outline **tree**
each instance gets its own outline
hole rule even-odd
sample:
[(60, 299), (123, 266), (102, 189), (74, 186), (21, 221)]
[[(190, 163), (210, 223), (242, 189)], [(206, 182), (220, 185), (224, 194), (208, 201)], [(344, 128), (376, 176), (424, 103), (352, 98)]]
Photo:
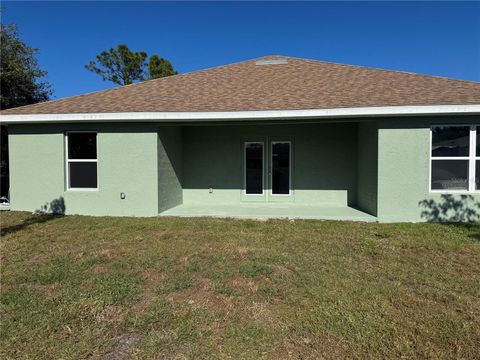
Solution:
[(173, 67), (170, 61), (167, 60), (156, 55), (152, 55), (149, 60), (148, 67), (149, 75), (151, 79), (159, 78), (179, 74)]
[(31, 104), (48, 100), (52, 92), (51, 86), (48, 82), (39, 80), (48, 73), (40, 69), (36, 57), (38, 49), (32, 48), (26, 45), (19, 37), (16, 25), (12, 24), (0, 25), (0, 47), (1, 55), (0, 59), (1, 85), (1, 95), (0, 108), (4, 109)]
[(85, 66), (88, 70), (99, 74), (105, 80), (111, 81), (119, 85), (127, 85), (135, 82), (140, 81), (173, 75), (177, 74), (170, 61), (162, 58), (157, 55), (152, 55), (148, 62), (148, 70), (146, 70), (147, 64), (146, 65), (147, 53), (143, 51), (137, 52), (133, 52), (124, 44), (119, 44), (116, 49), (112, 48), (107, 51), (103, 51), (96, 57), (96, 61), (91, 61)]
[(111, 81), (119, 85), (127, 85), (137, 81), (144, 80), (144, 73), (145, 61), (148, 55), (144, 52), (131, 52), (127, 45), (119, 44), (116, 49), (112, 48), (107, 51), (103, 51), (95, 57), (98, 64), (94, 61), (90, 61), (85, 67), (89, 70), (98, 74), (105, 80)]
[[(40, 69), (36, 57), (38, 50), (27, 45), (20, 39), (16, 25), (12, 24), (0, 25), (0, 109), (6, 109), (40, 102), (48, 100), (52, 92), (51, 85), (46, 81), (40, 79), (48, 73)], [(9, 182), (8, 159), (8, 134), (6, 126), (0, 126), (0, 181), (1, 185), (0, 192), (0, 196), (8, 196)]]

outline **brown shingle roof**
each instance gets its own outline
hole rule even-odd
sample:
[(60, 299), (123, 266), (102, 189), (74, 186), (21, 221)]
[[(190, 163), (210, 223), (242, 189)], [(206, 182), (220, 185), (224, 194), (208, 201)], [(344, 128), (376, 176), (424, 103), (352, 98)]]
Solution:
[[(116, 88), (52, 101), (5, 110), (0, 114), (46, 114), (136, 112), (179, 112), (265, 110), (306, 109), (320, 109), (350, 107), (392, 106), (411, 105), (429, 105), (480, 104), (480, 83), (401, 72), (287, 57), (270, 56), (262, 58), (144, 82)], [(257, 60), (271, 60), (286, 59), (287, 63), (272, 65), (257, 65)]]

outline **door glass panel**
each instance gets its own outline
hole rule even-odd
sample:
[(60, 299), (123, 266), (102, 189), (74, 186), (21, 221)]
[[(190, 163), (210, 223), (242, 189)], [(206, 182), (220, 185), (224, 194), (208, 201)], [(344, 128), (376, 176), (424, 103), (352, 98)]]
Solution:
[(272, 170), (272, 194), (281, 194), (288, 195), (290, 192), (290, 142), (273, 142), (272, 145)]
[(245, 143), (245, 190), (246, 194), (262, 194), (263, 192), (263, 143)]

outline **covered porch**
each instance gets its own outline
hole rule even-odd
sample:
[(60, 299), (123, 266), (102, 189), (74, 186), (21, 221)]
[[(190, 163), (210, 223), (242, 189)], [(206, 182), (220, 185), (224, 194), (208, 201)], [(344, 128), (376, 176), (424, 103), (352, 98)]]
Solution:
[(342, 121), (298, 123), (288, 122), (237, 124), (224, 124), (204, 123), (163, 126), (159, 128), (158, 169), (159, 216), (200, 216), (258, 218), (321, 219), (363, 221), (375, 221), (377, 214), (377, 124), (363, 118), (361, 121)]

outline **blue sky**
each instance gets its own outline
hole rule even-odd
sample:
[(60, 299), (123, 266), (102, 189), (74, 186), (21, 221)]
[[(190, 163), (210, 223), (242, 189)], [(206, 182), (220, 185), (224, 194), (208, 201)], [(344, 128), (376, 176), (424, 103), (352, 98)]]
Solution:
[(3, 1), (2, 22), (18, 24), (23, 40), (30, 45), (40, 49), (39, 58), (41, 67), (49, 72), (47, 78), (54, 86), (54, 97), (64, 97), (114, 87), (113, 83), (105, 82), (97, 75), (86, 70), (84, 65), (102, 50), (124, 43), (136, 51), (144, 50), (149, 54), (156, 53), (172, 61), (177, 70), (182, 73), (268, 55), (283, 55), (414, 72), (469, 80), (480, 81), (480, 3), (470, 2), (373, 2), (369, 3), (351, 2), (193, 2), (21, 2)]

